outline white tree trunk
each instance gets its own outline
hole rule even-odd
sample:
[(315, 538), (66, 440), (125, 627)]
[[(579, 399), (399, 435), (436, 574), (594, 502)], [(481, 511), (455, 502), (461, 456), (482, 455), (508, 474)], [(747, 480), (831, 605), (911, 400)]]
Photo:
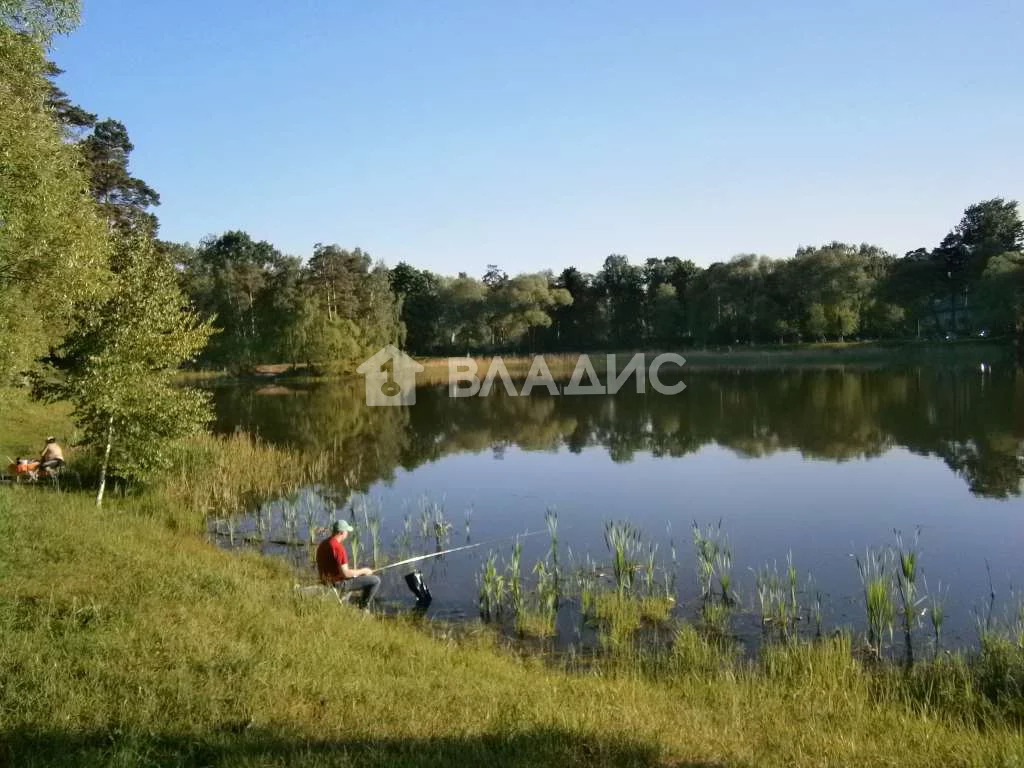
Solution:
[(112, 445), (114, 417), (110, 416), (108, 424), (107, 441), (101, 470), (99, 486), (96, 502), (97, 509), (101, 507), (104, 495), (107, 474)]

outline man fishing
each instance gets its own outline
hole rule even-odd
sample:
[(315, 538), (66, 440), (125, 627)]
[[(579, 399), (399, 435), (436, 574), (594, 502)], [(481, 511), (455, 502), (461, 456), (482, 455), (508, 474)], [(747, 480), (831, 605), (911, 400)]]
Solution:
[(343, 543), (353, 529), (350, 523), (343, 519), (338, 519), (332, 524), (331, 535), (318, 545), (316, 553), (317, 568), (322, 582), (332, 586), (340, 592), (363, 590), (359, 604), (364, 611), (369, 612), (369, 606), (380, 586), (380, 577), (376, 576), (370, 568), (358, 568), (354, 569), (349, 566), (348, 556)]

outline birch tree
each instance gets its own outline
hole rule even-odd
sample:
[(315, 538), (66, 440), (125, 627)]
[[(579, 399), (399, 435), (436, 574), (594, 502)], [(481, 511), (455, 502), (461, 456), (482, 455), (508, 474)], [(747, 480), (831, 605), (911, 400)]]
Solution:
[(51, 362), (59, 383), (51, 386), (49, 394), (69, 399), (74, 404), (74, 418), (83, 435), (82, 444), (98, 457), (101, 466), (96, 506), (102, 505), (107, 479), (112, 472), (129, 479), (143, 480), (169, 465), (169, 442), (199, 431), (210, 418), (204, 394), (174, 385), (173, 376), (181, 363), (195, 358), (207, 342), (212, 330), (185, 306), (185, 300), (178, 287), (170, 260), (156, 249), (153, 241), (143, 233), (132, 233), (116, 239), (112, 267), (116, 287), (108, 299), (80, 317), (76, 329), (67, 338)]

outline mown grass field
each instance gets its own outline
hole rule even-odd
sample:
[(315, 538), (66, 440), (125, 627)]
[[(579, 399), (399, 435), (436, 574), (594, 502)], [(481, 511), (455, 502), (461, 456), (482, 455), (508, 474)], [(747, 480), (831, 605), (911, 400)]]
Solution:
[[(896, 683), (887, 695), (884, 680), (854, 661), (843, 638), (791, 650), (777, 649), (761, 663), (727, 664), (690, 632), (671, 661), (656, 668), (613, 661), (573, 673), (502, 649), (489, 631), (425, 631), (410, 620), (367, 617), (334, 601), (295, 598), (287, 567), (269, 559), (220, 551), (177, 524), (167, 487), (112, 501), (100, 512), (87, 492), (58, 493), (48, 488), (0, 487), (0, 749), (0, 765), (231, 766), (283, 765), (392, 766), (503, 765), (771, 766), (988, 766), (1024, 764), (1024, 737), (1013, 719), (999, 716), (980, 723), (951, 707), (931, 708), (905, 700)], [(0, 416), (0, 434), (12, 442), (31, 438), (44, 425), (26, 417), (13, 428), (6, 409)], [(50, 425), (66, 419), (66, 412), (37, 411)]]

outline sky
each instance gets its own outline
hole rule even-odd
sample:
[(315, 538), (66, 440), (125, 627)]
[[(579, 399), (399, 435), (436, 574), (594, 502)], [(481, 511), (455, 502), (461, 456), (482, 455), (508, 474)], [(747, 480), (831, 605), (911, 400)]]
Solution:
[(83, 108), (125, 122), (135, 146), (131, 170), (160, 192), (161, 237), (195, 244), (205, 236), (240, 228), (292, 255), (308, 257), (317, 241), (362, 248), (391, 266), (400, 261), (446, 274), (482, 275), (488, 263), (516, 273), (573, 266), (595, 272), (609, 253), (625, 254), (638, 264), (651, 257), (679, 256), (706, 265), (744, 252), (787, 257), (799, 247), (838, 240), (876, 244), (896, 253), (937, 244), (971, 203), (994, 197), (1024, 199), (1023, 3), (867, 0), (563, 2), (250, 0), (84, 1), (82, 26), (54, 45), (53, 58), (66, 72), (58, 82)]

